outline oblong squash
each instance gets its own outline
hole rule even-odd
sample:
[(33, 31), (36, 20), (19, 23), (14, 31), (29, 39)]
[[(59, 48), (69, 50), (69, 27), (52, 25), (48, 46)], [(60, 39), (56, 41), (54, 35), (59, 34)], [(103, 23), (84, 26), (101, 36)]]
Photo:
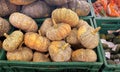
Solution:
[(9, 52), (8, 50), (7, 55), (7, 60), (13, 61), (11, 60), (24, 61), (31, 61), (33, 57), (33, 53), (32, 50), (26, 47), (21, 47), (23, 48), (13, 51)]
[(9, 35), (5, 34), (7, 33), (4, 34), (6, 38), (3, 42), (3, 45), (2, 46), (4, 50), (9, 51), (13, 51), (18, 48), (18, 47), (21, 43), (23, 40), (23, 36), (24, 36), (22, 32), (17, 30), (13, 32)]
[(50, 60), (48, 56), (50, 56), (46, 54), (46, 55), (42, 53), (38, 52), (34, 52), (33, 58), (33, 62), (50, 62)]
[(55, 9), (52, 13), (52, 19), (54, 19), (56, 23), (66, 23), (70, 25), (72, 27), (76, 26), (78, 24), (79, 20), (79, 18), (77, 14), (73, 11), (69, 9), (63, 8), (57, 8), (59, 9)]
[(35, 21), (30, 17), (24, 14), (18, 12), (14, 12), (16, 13), (11, 14), (9, 18), (10, 23), (15, 27), (23, 30), (26, 32), (36, 32), (38, 28), (38, 27)]
[(39, 34), (32, 32), (28, 32), (25, 34), (24, 41), (26, 46), (30, 47), (30, 48), (35, 50), (38, 51), (43, 52), (47, 52), (48, 51), (48, 47), (50, 43), (50, 42), (47, 38), (40, 35), (40, 31)]
[(90, 62), (95, 62), (97, 60), (97, 56), (94, 50), (89, 49), (85, 49), (81, 48), (83, 49), (79, 49), (72, 52), (72, 61), (77, 61)]

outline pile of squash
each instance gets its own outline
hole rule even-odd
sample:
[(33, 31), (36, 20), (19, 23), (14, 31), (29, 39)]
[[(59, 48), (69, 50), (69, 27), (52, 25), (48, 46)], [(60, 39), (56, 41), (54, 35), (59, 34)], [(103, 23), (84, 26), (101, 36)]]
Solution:
[[(99, 37), (97, 33), (100, 29), (100, 27), (99, 27), (95, 29), (92, 27), (85, 21), (81, 19), (79, 19), (79, 17), (77, 13), (70, 9), (64, 8), (58, 8), (53, 11), (52, 10), (51, 16), (50, 18), (46, 18), (40, 27), (40, 29), (34, 19), (32, 19), (29, 15), (18, 12), (15, 12), (11, 14), (9, 18), (9, 22), (6, 20), (2, 18), (0, 18), (0, 24), (1, 24), (0, 28), (5, 28), (0, 30), (0, 36), (4, 36), (6, 37), (3, 41), (2, 46), (3, 48), (6, 52), (6, 56), (7, 60), (13, 61), (11, 60), (24, 61), (43, 62), (52, 62), (50, 61), (57, 62), (62, 62), (75, 61), (89, 62), (93, 62), (97, 61), (97, 55), (95, 51), (93, 49), (97, 47), (99, 42)], [(30, 1), (29, 3), (30, 3), (36, 0), (29, 0), (23, 1), (25, 0), (19, 0), (16, 4), (16, 0), (10, 0), (10, 2), (15, 4), (18, 5), (24, 5), (28, 4), (26, 1)], [(10, 31), (10, 26), (16, 27), (15, 28), (15, 29), (12, 33), (8, 34), (9, 29)], [(62, 4), (62, 2), (68, 2), (68, 0), (62, 0), (64, 1), (59, 0), (61, 1), (61, 4), (58, 2), (58, 6)], [(52, 4), (49, 5), (55, 5), (51, 2), (48, 2), (52, 0), (44, 0), (47, 2)], [(31, 4), (29, 4), (29, 5), (33, 5)], [(32, 6), (35, 7), (37, 6)], [(56, 1), (58, 0), (54, 0)], [(79, 0), (75, 0), (77, 1)]]
[(90, 4), (86, 1), (88, 0), (0, 0), (0, 17), (7, 17), (11, 14), (15, 12), (19, 12), (27, 15), (33, 18), (39, 18), (50, 17), (52, 11), (57, 8), (67, 8), (72, 10), (78, 14), (78, 16), (87, 16), (90, 12)]

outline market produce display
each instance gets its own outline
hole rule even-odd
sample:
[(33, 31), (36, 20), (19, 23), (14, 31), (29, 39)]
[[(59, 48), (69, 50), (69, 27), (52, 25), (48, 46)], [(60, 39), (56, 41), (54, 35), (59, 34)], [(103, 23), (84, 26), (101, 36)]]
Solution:
[(115, 30), (117, 31), (108, 31), (108, 34), (102, 34), (100, 35), (102, 44), (105, 51), (105, 56), (107, 60), (108, 64), (120, 64), (119, 57), (120, 59), (120, 52), (119, 54), (120, 50), (120, 30)]
[[(4, 24), (4, 22), (9, 24), (10, 21), (10, 24), (16, 29), (9, 35), (7, 35), (7, 31), (5, 34), (4, 32), (4, 35), (6, 38), (3, 42), (2, 46), (5, 51), (6, 51), (6, 55), (7, 59), (13, 61), (13, 60), (20, 61), (24, 61), (43, 62), (51, 62), (49, 61), (56, 62), (61, 62), (78, 61), (82, 61), (84, 60), (79, 60), (79, 56), (81, 56), (81, 53), (78, 52), (76, 53), (77, 49), (79, 52), (79, 49), (84, 49), (88, 51), (89, 51), (89, 48), (91, 52), (90, 56), (87, 55), (88, 58), (92, 56), (95, 57), (90, 60), (85, 59), (84, 62), (95, 62), (97, 58), (97, 56), (93, 49), (97, 47), (99, 41), (97, 32), (98, 32), (100, 28), (95, 29), (91, 26), (85, 21), (81, 19), (79, 19), (79, 16), (75, 12), (70, 9), (64, 8), (57, 8), (59, 9), (55, 9), (51, 14), (51, 17), (45, 19), (40, 27), (38, 28), (37, 22), (28, 15), (19, 12), (15, 12), (11, 14), (9, 18), (9, 22), (5, 21), (7, 20), (2, 19)], [(74, 53), (77, 54), (78, 56), (76, 56), (78, 59), (74, 58)], [(88, 36), (86, 37), (85, 35), (87, 34)], [(88, 41), (88, 42), (85, 41), (89, 40)], [(73, 59), (72, 57), (73, 55)]]
[(103, 16), (108, 17), (106, 16), (115, 17), (120, 17), (120, 0), (96, 0), (93, 4), (94, 9), (96, 16), (100, 17)]

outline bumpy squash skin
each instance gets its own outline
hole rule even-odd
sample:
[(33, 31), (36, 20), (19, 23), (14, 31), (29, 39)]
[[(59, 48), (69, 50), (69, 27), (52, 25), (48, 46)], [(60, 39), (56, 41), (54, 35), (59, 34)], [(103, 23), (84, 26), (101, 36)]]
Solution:
[(33, 58), (33, 62), (50, 62), (50, 59), (48, 58), (49, 57), (44, 54), (39, 52), (34, 52)]
[(26, 45), (32, 49), (33, 49), (37, 51), (43, 52), (47, 52), (48, 51), (48, 47), (50, 43), (50, 41), (45, 37), (39, 35), (39, 34), (32, 32), (27, 32), (25, 35), (24, 39), (25, 45)]
[(41, 31), (42, 36), (45, 36), (47, 31), (50, 27), (52, 27), (53, 24), (51, 18), (46, 18), (42, 24), (39, 30)]
[(36, 1), (37, 0), (9, 0), (10, 2), (16, 5), (27, 5), (32, 3)]
[(75, 27), (78, 23), (79, 22), (79, 18), (77, 14), (73, 11), (69, 9), (63, 8), (57, 8), (59, 9), (55, 9), (52, 13), (52, 19), (54, 19), (56, 23), (66, 23), (70, 25), (71, 27)]
[(87, 16), (90, 12), (90, 5), (87, 1), (81, 0), (72, 0), (72, 1), (68, 3), (63, 5), (62, 7), (65, 7), (70, 9), (77, 13), (78, 16)]
[(20, 31), (15, 31), (13, 32), (9, 35), (5, 36), (8, 37), (3, 41), (3, 45), (2, 45), (4, 50), (9, 51), (14, 51), (16, 48), (17, 50), (17, 48), (21, 43), (23, 40), (23, 36), (24, 36), (22, 32)]
[(33, 18), (41, 18), (50, 16), (51, 10), (51, 8), (43, 1), (42, 1), (39, 0), (31, 4), (23, 6), (22, 9), (22, 13), (23, 13)]
[(0, 37), (4, 35), (4, 33), (8, 33), (11, 27), (8, 21), (0, 17)]
[(38, 28), (38, 27), (35, 21), (30, 17), (21, 13), (17, 12), (16, 12), (12, 14), (11, 14), (9, 18), (10, 23), (15, 27), (21, 29), (26, 32), (36, 32)]
[(95, 62), (97, 60), (97, 56), (95, 52), (93, 50), (89, 49), (80, 49), (73, 51), (72, 56), (72, 61), (77, 61), (90, 62)]
[(82, 26), (78, 29), (78, 39), (81, 44), (86, 48), (91, 49), (93, 49), (97, 47), (99, 42), (99, 37), (98, 33), (93, 34), (92, 32), (95, 30), (93, 27), (84, 25)]
[(77, 34), (78, 30), (75, 28), (73, 28), (70, 33), (66, 38), (66, 42), (74, 45), (79, 44), (78, 37), (77, 39)]
[(69, 36), (70, 30), (71, 32), (71, 28), (68, 24), (62, 23), (58, 24), (57, 23), (57, 28), (56, 28), (53, 26), (48, 29), (46, 33), (46, 37), (51, 40), (53, 41), (56, 40), (60, 40), (64, 39), (68, 34)]
[(45, 2), (49, 4), (51, 6), (60, 6), (69, 2), (73, 0), (45, 0)]
[(20, 6), (19, 6), (12, 4), (7, 0), (0, 0), (0, 17), (3, 17), (8, 16), (12, 13), (20, 10)]
[(33, 57), (33, 53), (32, 50), (26, 47), (22, 47), (22, 49), (16, 50), (15, 51), (7, 52), (6, 57), (7, 55), (7, 60), (13, 61), (11, 60), (24, 61), (31, 61)]
[(71, 57), (72, 49), (71, 50), (70, 45), (66, 46), (63, 50), (63, 46), (67, 43), (64, 41), (53, 41), (49, 47), (48, 50), (49, 48), (49, 52), (51, 59), (55, 62), (64, 62), (69, 61)]

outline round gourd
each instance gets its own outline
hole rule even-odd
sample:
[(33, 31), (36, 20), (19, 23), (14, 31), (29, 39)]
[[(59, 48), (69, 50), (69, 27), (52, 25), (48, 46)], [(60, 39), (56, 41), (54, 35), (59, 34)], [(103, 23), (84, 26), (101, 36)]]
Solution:
[(48, 28), (52, 27), (53, 24), (51, 18), (46, 18), (42, 24), (39, 30), (40, 30), (42, 35), (45, 36), (48, 29)]
[(13, 61), (11, 60), (24, 61), (31, 61), (33, 57), (33, 53), (32, 50), (26, 47), (22, 47), (17, 50), (9, 52), (8, 50), (7, 55), (7, 60)]
[(52, 13), (52, 19), (54, 19), (56, 23), (66, 23), (70, 25), (72, 27), (76, 26), (78, 24), (79, 20), (79, 18), (75, 12), (69, 9), (63, 8), (57, 8), (59, 9), (55, 9)]
[(9, 22), (6, 20), (0, 17), (0, 37), (4, 35), (4, 33), (8, 33), (11, 27), (10, 26)]
[(90, 12), (90, 5), (87, 1), (79, 0), (73, 0), (68, 3), (62, 6), (63, 7), (64, 7), (68, 8), (72, 10), (78, 14), (78, 16), (87, 16)]
[(20, 31), (17, 30), (13, 32), (9, 35), (8, 36), (5, 32), (4, 35), (6, 38), (3, 42), (3, 46), (2, 44), (4, 50), (9, 51), (13, 51), (18, 48), (18, 47), (23, 40), (23, 33)]
[(79, 42), (77, 36), (77, 31), (79, 31), (75, 28), (73, 28), (70, 33), (66, 38), (66, 42), (72, 44), (79, 44)]
[(46, 37), (51, 40), (53, 41), (54, 40), (60, 40), (64, 39), (68, 34), (69, 36), (70, 30), (71, 32), (71, 27), (67, 24), (66, 23), (62, 23), (56, 24), (54, 20), (53, 21), (53, 26), (48, 29), (46, 33)]
[(50, 41), (45, 37), (41, 36), (40, 32), (39, 30), (39, 34), (32, 32), (27, 32), (25, 35), (24, 39), (25, 45), (26, 45), (32, 49), (37, 50), (35, 51), (46, 52), (48, 51), (48, 47), (50, 43)]
[(36, 32), (38, 28), (38, 27), (36, 23), (33, 19), (26, 15), (18, 12), (14, 12), (16, 13), (11, 14), (9, 18), (10, 23), (15, 27), (23, 30), (26, 32)]
[(98, 46), (99, 40), (99, 36), (97, 32), (100, 30), (100, 27), (99, 27), (95, 29), (93, 27), (84, 25), (82, 26), (78, 29), (78, 39), (81, 44), (86, 48), (93, 49), (97, 46)]
[(69, 44), (64, 41), (53, 41), (50, 45), (48, 49), (49, 49), (49, 53), (52, 60), (56, 62), (58, 62), (69, 61), (71, 57), (72, 49), (71, 49)]
[(12, 4), (7, 0), (0, 0), (0, 17), (8, 16), (12, 13), (20, 10), (20, 6), (19, 6)]
[(76, 27), (78, 29), (82, 26), (84, 25), (89, 26), (90, 26), (87, 22), (82, 19), (80, 19), (79, 22)]
[(39, 52), (35, 52), (33, 56), (33, 62), (50, 62), (50, 59), (47, 57), (50, 55), (46, 55), (44, 54)]
[(95, 62), (97, 60), (97, 56), (94, 50), (88, 49), (79, 49), (72, 52), (72, 61), (76, 61), (74, 62), (78, 61), (89, 62)]
[(27, 5), (32, 3), (36, 1), (37, 0), (9, 0), (10, 2), (16, 5)]
[(51, 10), (49, 6), (43, 1), (42, 1), (39, 0), (35, 2), (31, 4), (23, 6), (22, 9), (22, 13), (23, 13), (33, 18), (39, 18), (46, 17), (50, 16)]
[(45, 2), (52, 6), (60, 6), (69, 2), (73, 0), (45, 0)]

